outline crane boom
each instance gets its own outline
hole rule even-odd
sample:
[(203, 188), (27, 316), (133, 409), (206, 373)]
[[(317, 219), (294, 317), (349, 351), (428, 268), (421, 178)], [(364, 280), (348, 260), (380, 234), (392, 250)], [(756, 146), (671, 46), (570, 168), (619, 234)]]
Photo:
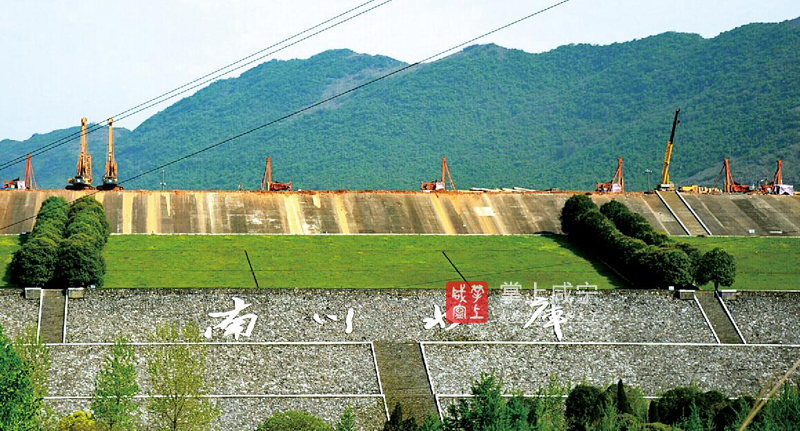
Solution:
[(77, 164), (76, 176), (68, 180), (67, 189), (76, 190), (81, 190), (87, 187), (90, 187), (92, 182), (92, 167), (91, 156), (87, 150), (87, 141), (86, 137), (87, 133), (87, 118), (81, 118), (81, 137), (80, 152)]
[(97, 186), (97, 190), (106, 190), (123, 189), (118, 183), (118, 167), (114, 155), (113, 118), (108, 118), (108, 136), (107, 157), (105, 167), (105, 172), (102, 184)]
[(679, 118), (680, 108), (676, 109), (672, 127), (670, 137), (667, 143), (665, 154), (664, 163), (662, 169), (662, 174), (661, 181), (658, 187), (659, 190), (666, 190), (670, 191), (675, 189), (674, 185), (670, 180), (669, 173), (669, 169), (673, 147), (674, 139), (677, 125), (680, 123)]

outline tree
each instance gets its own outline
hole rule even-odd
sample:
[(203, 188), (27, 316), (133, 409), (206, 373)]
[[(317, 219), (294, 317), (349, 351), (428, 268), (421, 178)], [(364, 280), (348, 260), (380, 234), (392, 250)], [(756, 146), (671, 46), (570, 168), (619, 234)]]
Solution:
[[(33, 387), (35, 400), (42, 399), (48, 395), (48, 383), (51, 361), (49, 348), (41, 342), (37, 335), (37, 330), (36, 325), (32, 324), (25, 327), (21, 334), (14, 339), (14, 348), (19, 355), (25, 365)], [(58, 423), (60, 415), (48, 404), (43, 404), (39, 407), (37, 405), (30, 406), (33, 409), (39, 408), (37, 418), (40, 429), (52, 429), (56, 427)]]
[(100, 431), (91, 413), (83, 411), (77, 411), (61, 419), (58, 426), (58, 431)]
[(43, 401), (36, 393), (30, 375), (30, 371), (28, 367), (12, 345), (9, 339), (4, 335), (2, 327), (0, 327), (0, 428), (4, 431), (26, 431), (38, 428), (38, 417), (40, 413)]
[(702, 285), (710, 282), (714, 283), (715, 291), (720, 285), (729, 287), (734, 284), (736, 273), (736, 267), (734, 257), (720, 248), (715, 248), (704, 254), (700, 262), (698, 273), (698, 283)]
[(203, 431), (211, 427), (219, 416), (219, 411), (205, 396), (209, 393), (205, 375), (206, 369), (206, 346), (197, 344), (183, 344), (181, 342), (195, 343), (200, 341), (200, 332), (195, 325), (190, 324), (180, 327), (173, 325), (157, 326), (153, 341), (163, 343), (181, 343), (156, 346), (146, 351), (148, 378), (151, 386), (147, 403), (147, 409), (150, 414), (152, 428), (161, 431)]
[(355, 418), (352, 407), (349, 405), (347, 405), (338, 421), (337, 422), (335, 427), (335, 431), (355, 431)]
[(444, 424), (438, 416), (431, 413), (429, 413), (426, 418), (419, 427), (419, 431), (445, 431)]
[(390, 418), (384, 425), (383, 431), (417, 431), (418, 427), (414, 417), (404, 418), (403, 410), (401, 404), (397, 403), (392, 411)]
[(585, 195), (576, 194), (568, 198), (560, 214), (561, 227), (563, 232), (569, 234), (574, 234), (575, 223), (578, 217), (593, 209), (597, 210), (597, 207), (591, 199)]
[(448, 410), (448, 416), (445, 420), (445, 431), (475, 431), (492, 430), (517, 431), (527, 431), (531, 429), (529, 421), (530, 416), (531, 404), (523, 399), (520, 394), (507, 399), (503, 398), (502, 381), (489, 374), (482, 374), (480, 378), (471, 385), (472, 399), (460, 400), (457, 405), (451, 405)]
[(139, 387), (136, 381), (136, 364), (135, 353), (125, 338), (118, 338), (115, 343), (97, 375), (94, 382), (94, 391), (91, 402), (91, 408), (94, 413), (95, 421), (109, 431), (132, 431), (136, 429), (137, 420), (135, 414), (138, 406), (133, 397), (139, 393)]
[(599, 424), (604, 415), (604, 413), (610, 404), (610, 400), (604, 392), (593, 386), (583, 384), (577, 386), (570, 391), (566, 401), (565, 417), (569, 430), (574, 431), (582, 431), (591, 429)]
[(333, 428), (323, 420), (309, 413), (301, 411), (288, 411), (276, 413), (266, 419), (263, 423), (257, 427), (256, 431), (333, 431)]
[(616, 389), (616, 405), (617, 411), (620, 415), (625, 414), (633, 414), (633, 410), (629, 402), (622, 380), (620, 379), (617, 384)]

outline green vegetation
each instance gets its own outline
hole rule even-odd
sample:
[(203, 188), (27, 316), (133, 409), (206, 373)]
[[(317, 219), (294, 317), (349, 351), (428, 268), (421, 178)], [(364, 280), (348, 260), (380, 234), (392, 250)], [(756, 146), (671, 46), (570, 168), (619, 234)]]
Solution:
[(7, 431), (26, 431), (37, 427), (39, 413), (43, 400), (36, 392), (30, 374), (29, 368), (3, 332), (0, 326), (0, 429)]
[(112, 236), (105, 252), (108, 267), (106, 287), (256, 287), (244, 251), (248, 252), (261, 287), (284, 287), (381, 288), (404, 287), (443, 288), (446, 281), (460, 279), (442, 254), (443, 250), (468, 280), (486, 280), (493, 289), (505, 282), (519, 282), (523, 288), (533, 288), (534, 282), (545, 288), (569, 282), (575, 285), (588, 282), (604, 289), (625, 286), (603, 264), (589, 262), (582, 254), (573, 250), (564, 238), (544, 236), (215, 236), (173, 235), (169, 236)]
[[(275, 177), (305, 189), (417, 189), (419, 180), (436, 178), (439, 158), (445, 154), (458, 187), (522, 186), (535, 188), (594, 189), (596, 181), (611, 179), (619, 156), (625, 157), (627, 189), (638, 190), (645, 188), (644, 168), (659, 171), (675, 108), (682, 107), (670, 175), (679, 183), (711, 183), (718, 173), (724, 156), (729, 156), (738, 182), (772, 177), (777, 156), (783, 156), (785, 182), (800, 184), (800, 154), (798, 145), (800, 85), (800, 29), (796, 23), (749, 24), (707, 40), (695, 34), (667, 33), (634, 41), (603, 46), (567, 45), (539, 55), (492, 45), (470, 46), (461, 52), (372, 85), (298, 117), (249, 135), (166, 169), (168, 186), (183, 189), (234, 189), (241, 180), (250, 189), (258, 187), (267, 154), (273, 157)], [(279, 117), (404, 64), (386, 57), (360, 55), (346, 49), (323, 52), (306, 60), (268, 61), (232, 79), (220, 80), (157, 113), (131, 132), (117, 129), (116, 146), (122, 180)], [(78, 149), (77, 140), (33, 160), (39, 182), (45, 188), (63, 187), (73, 173)], [(74, 128), (34, 137), (25, 142), (3, 141), (0, 147), (18, 149), (19, 155), (78, 130)], [(105, 129), (89, 136), (95, 172), (103, 172)], [(157, 188), (159, 179), (156, 173), (124, 185), (129, 188)]]
[(309, 413), (301, 411), (286, 411), (284, 412), (279, 412), (265, 419), (263, 423), (257, 427), (256, 431), (333, 431), (334, 429), (323, 420)]
[(58, 254), (68, 220), (69, 204), (63, 198), (51, 197), (44, 201), (37, 215), (36, 224), (20, 249), (16, 251), (9, 267), (10, 278), (13, 283), (20, 286), (44, 287), (50, 284), (54, 277), (58, 260)]
[(95, 415), (95, 420), (107, 431), (135, 431), (137, 427), (137, 421), (136, 412), (139, 406), (134, 398), (139, 392), (139, 387), (136, 381), (136, 359), (133, 349), (124, 338), (116, 339), (110, 354), (106, 358), (100, 370), (95, 376), (94, 389), (91, 402), (91, 409)]
[[(721, 248), (733, 256), (736, 262), (736, 281), (730, 288), (742, 290), (797, 290), (800, 271), (797, 266), (786, 263), (800, 261), (800, 238), (770, 237), (693, 237), (680, 239), (693, 245), (703, 252), (707, 252), (716, 247)], [(713, 284), (708, 284), (703, 287), (713, 289)]]
[(212, 425), (220, 416), (220, 411), (205, 395), (209, 394), (206, 363), (207, 346), (203, 345), (182, 343), (196, 343), (201, 341), (199, 329), (193, 323), (181, 326), (167, 324), (157, 326), (151, 341), (159, 343), (179, 343), (172, 345), (155, 347), (147, 351), (146, 357), (148, 378), (150, 383), (149, 396), (146, 401), (146, 407), (148, 411), (150, 429), (158, 431), (204, 431), (210, 429)]

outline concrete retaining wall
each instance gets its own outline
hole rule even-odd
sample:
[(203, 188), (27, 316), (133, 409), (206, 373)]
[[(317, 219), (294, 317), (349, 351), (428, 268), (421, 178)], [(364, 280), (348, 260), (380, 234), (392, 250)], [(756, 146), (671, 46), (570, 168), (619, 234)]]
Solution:
[[(570, 193), (484, 193), (456, 192), (438, 193), (371, 191), (327, 191), (276, 193), (251, 192), (153, 191), (78, 192), (62, 190), (0, 192), (0, 234), (11, 234), (30, 230), (41, 202), (49, 196), (61, 196), (69, 200), (91, 193), (104, 204), (113, 233), (204, 233), (316, 234), (333, 233), (356, 234), (383, 233), (406, 234), (532, 234), (546, 232), (560, 233), (559, 213)], [(714, 234), (748, 235), (751, 228), (758, 235), (772, 235), (779, 230), (784, 235), (800, 235), (800, 197), (784, 196), (686, 195), (687, 199)], [(656, 228), (670, 234), (681, 235), (684, 231), (657, 196), (640, 194), (612, 195), (593, 194), (593, 198), (600, 204), (613, 198), (620, 200), (649, 220)]]

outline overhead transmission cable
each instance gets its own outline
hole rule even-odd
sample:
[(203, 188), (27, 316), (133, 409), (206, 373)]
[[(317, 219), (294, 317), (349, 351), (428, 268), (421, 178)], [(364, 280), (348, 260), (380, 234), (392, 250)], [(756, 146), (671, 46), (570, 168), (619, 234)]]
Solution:
[[(308, 33), (379, 0), (370, 0), (328, 19), (236, 61), (153, 98), (112, 116), (117, 122), (206, 84), (230, 73), (248, 66), (265, 58), (365, 14), (395, 0), (385, 0), (378, 4), (309, 34)], [(0, 171), (26, 160), (28, 154), (35, 157), (67, 143), (81, 135), (80, 130), (57, 140), (0, 164)], [(103, 124), (95, 123), (86, 130), (87, 135), (103, 128)], [(294, 39), (298, 39), (292, 42), (271, 51), (270, 50)], [(303, 34), (308, 34), (299, 39)]]
[[(477, 36), (418, 61), (406, 65), (365, 82), (304, 107), (220, 141), (145, 171), (119, 182), (121, 184), (132, 181), (220, 146), (308, 111), (326, 103), (332, 101), (398, 74), (432, 60), (436, 59), (473, 42), (522, 22), (567, 3), (572, 0), (563, 0), (556, 3)], [(34, 215), (2, 227), (0, 232), (10, 227), (37, 217)], [(101, 191), (95, 191), (84, 196), (93, 196)]]

